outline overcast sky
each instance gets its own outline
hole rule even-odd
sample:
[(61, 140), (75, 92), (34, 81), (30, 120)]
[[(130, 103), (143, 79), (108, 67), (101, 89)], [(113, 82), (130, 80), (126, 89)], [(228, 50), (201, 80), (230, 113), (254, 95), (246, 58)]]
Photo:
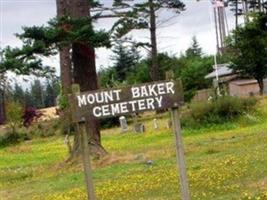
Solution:
[[(178, 55), (191, 45), (191, 40), (194, 35), (196, 36), (201, 46), (206, 54), (211, 54), (215, 52), (216, 47), (214, 26), (212, 8), (210, 0), (203, 0), (199, 2), (195, 0), (186, 0), (182, 1), (186, 4), (186, 11), (183, 12), (170, 20), (166, 23), (163, 23), (157, 31), (158, 45), (159, 52), (167, 52), (173, 55)], [(0, 28), (0, 40), (2, 48), (8, 45), (13, 47), (22, 45), (21, 43), (14, 35), (14, 33), (20, 33), (22, 26), (42, 25), (52, 18), (56, 15), (56, 0), (0, 0), (1, 9), (0, 12), (1, 19)], [(110, 66), (112, 63), (110, 60), (110, 50), (102, 48), (97, 50), (97, 68)], [(133, 31), (131, 34), (133, 38), (139, 41), (148, 41), (149, 37), (149, 33), (147, 30)], [(158, 14), (158, 22), (160, 23), (173, 16), (173, 13), (169, 11), (160, 11)], [(109, 28), (112, 24), (112, 20), (100, 20), (96, 25), (97, 28)], [(45, 63), (50, 65), (59, 69), (58, 57), (45, 59)], [(230, 29), (233, 27), (234, 21), (233, 13), (227, 10), (228, 22)], [(101, 0), (102, 3), (109, 3), (113, 0)], [(141, 51), (144, 56), (146, 51)]]

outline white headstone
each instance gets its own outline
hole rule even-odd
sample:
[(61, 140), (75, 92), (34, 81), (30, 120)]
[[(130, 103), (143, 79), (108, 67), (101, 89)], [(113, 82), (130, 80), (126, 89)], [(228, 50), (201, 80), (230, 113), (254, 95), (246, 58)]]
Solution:
[(153, 122), (154, 129), (158, 129), (158, 124), (157, 119), (154, 119)]
[(166, 123), (167, 129), (171, 129), (172, 125), (172, 121), (171, 120), (167, 120), (167, 125)]
[(121, 131), (124, 132), (128, 130), (128, 127), (126, 118), (123, 116), (122, 115), (119, 119), (120, 123)]

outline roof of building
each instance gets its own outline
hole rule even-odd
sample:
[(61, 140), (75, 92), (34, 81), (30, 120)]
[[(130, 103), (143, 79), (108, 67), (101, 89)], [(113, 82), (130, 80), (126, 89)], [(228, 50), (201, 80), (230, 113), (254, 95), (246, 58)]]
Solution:
[[(217, 64), (217, 69), (218, 77), (220, 77), (234, 74), (234, 72), (232, 68), (231, 70), (228, 66), (230, 65), (228, 64), (219, 64), (218, 66)], [(213, 67), (215, 70), (204, 77), (207, 79), (212, 78), (216, 78), (216, 71), (215, 66)]]
[(230, 84), (233, 84), (241, 86), (244, 85), (257, 84), (257, 81), (254, 79), (241, 79), (239, 80), (231, 81)]

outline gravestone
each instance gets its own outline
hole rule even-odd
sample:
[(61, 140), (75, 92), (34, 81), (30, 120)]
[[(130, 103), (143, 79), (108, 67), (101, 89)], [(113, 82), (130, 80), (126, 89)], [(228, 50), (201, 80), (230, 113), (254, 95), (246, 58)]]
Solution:
[(144, 133), (145, 132), (145, 128), (144, 124), (140, 123), (136, 123), (134, 126), (134, 132), (137, 133)]
[(157, 119), (154, 119), (153, 121), (153, 125), (154, 129), (158, 129), (158, 123)]
[(166, 125), (167, 127), (167, 129), (171, 129), (172, 127), (172, 121), (170, 120), (168, 120)]
[(127, 121), (125, 117), (126, 116), (122, 116), (119, 118), (120, 124), (121, 132), (126, 132), (128, 129)]

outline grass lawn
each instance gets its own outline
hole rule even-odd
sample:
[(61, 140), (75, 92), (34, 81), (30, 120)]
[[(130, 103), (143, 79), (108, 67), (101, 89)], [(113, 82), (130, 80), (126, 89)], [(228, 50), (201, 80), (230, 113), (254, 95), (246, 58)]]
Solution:
[[(238, 121), (196, 130), (184, 129), (183, 134), (190, 187), (192, 199), (206, 200), (267, 199), (267, 120), (263, 116), (252, 120), (249, 116)], [(174, 137), (171, 130), (165, 128), (166, 118), (161, 118), (160, 123), (160, 130), (152, 130), (152, 120), (144, 121), (147, 129), (146, 134), (137, 134), (131, 133), (121, 134), (118, 128), (103, 130), (103, 145), (110, 154), (105, 158), (93, 161), (94, 170), (93, 174), (96, 190), (97, 199), (110, 200), (134, 200), (169, 200), (180, 199), (179, 185), (175, 157)], [(59, 199), (78, 200), (86, 199), (83, 172), (81, 164), (67, 164), (63, 162), (67, 157), (67, 149), (62, 136), (55, 136), (50, 138), (36, 139), (13, 146), (0, 148), (0, 200), (26, 200), (30, 199), (43, 200), (55, 200)], [(259, 106), (260, 110), (266, 110), (267, 100), (262, 100)], [(146, 160), (153, 160), (153, 165), (147, 165)]]

